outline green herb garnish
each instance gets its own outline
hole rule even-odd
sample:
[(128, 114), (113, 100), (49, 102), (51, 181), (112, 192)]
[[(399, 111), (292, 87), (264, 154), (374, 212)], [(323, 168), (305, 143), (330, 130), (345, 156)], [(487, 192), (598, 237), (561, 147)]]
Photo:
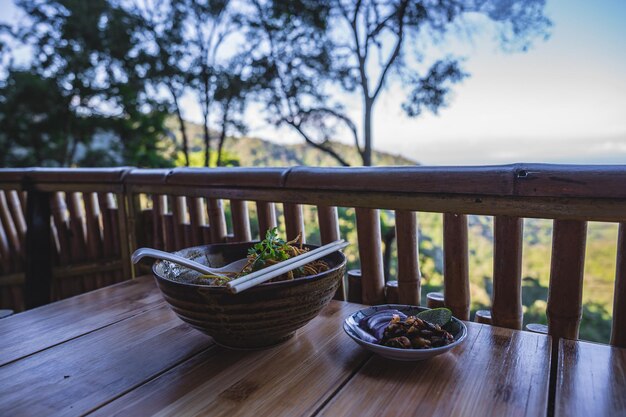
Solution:
[(257, 270), (263, 267), (269, 260), (276, 261), (283, 261), (289, 259), (290, 245), (282, 239), (278, 237), (277, 229), (276, 227), (267, 231), (265, 239), (255, 244), (248, 252), (248, 256), (254, 256), (255, 260), (252, 264), (252, 270)]
[(436, 308), (434, 309), (426, 310), (417, 314), (416, 317), (429, 322), (433, 324), (438, 324), (443, 329), (454, 335), (457, 334), (461, 327), (458, 322), (452, 320), (452, 313), (449, 309), (445, 308)]
[(445, 308), (436, 308), (434, 309), (426, 310), (419, 313), (415, 316), (421, 319), (429, 322), (433, 324), (437, 324), (443, 326), (450, 322), (452, 317), (452, 313), (449, 309)]

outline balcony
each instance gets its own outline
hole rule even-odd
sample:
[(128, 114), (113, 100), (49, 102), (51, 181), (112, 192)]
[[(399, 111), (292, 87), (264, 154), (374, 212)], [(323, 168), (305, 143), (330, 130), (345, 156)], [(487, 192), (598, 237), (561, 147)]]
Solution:
[[(587, 221), (620, 222), (611, 344), (626, 347), (625, 240), (623, 231), (626, 209), (625, 166), (602, 166), (518, 164), (486, 167), (284, 168), (143, 170), (130, 168), (94, 169), (25, 169), (0, 171), (2, 228), (0, 235), (1, 262), (0, 293), (2, 308), (19, 311), (99, 288), (147, 271), (132, 269), (128, 255), (138, 246), (151, 246), (169, 251), (206, 243), (247, 241), (278, 225), (284, 227), (288, 239), (305, 232), (305, 220), (318, 223), (320, 243), (331, 242), (339, 237), (337, 207), (355, 208), (357, 239), (353, 243), (361, 263), (348, 276), (335, 298), (370, 304), (393, 302), (418, 305), (422, 297), (416, 226), (416, 212), (443, 213), (444, 282), (443, 295), (429, 294), (430, 306), (447, 305), (459, 319), (470, 319), (468, 251), (468, 215), (494, 216), (492, 305), (489, 312), (480, 312), (474, 319), (498, 326), (521, 330), (523, 320), (521, 267), (523, 218), (553, 219), (553, 235), (547, 315), (549, 335), (577, 339), (580, 321)], [(394, 212), (397, 247), (397, 281), (386, 281), (379, 210)], [(317, 219), (303, 215), (303, 207), (314, 206)]]

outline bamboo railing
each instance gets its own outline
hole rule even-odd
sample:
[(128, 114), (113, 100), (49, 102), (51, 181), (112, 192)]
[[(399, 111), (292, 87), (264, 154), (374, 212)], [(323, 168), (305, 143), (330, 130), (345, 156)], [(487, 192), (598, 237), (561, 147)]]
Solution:
[[(449, 306), (457, 316), (468, 320), (470, 307), (467, 214), (494, 215), (494, 284), (491, 310), (477, 315), (477, 320), (517, 329), (522, 327), (521, 274), (523, 218), (554, 219), (553, 244), (547, 314), (549, 333), (556, 337), (577, 338), (582, 308), (582, 291), (587, 221), (618, 222), (620, 230), (618, 245), (612, 344), (626, 347), (626, 239), (624, 235), (626, 213), (626, 166), (597, 166), (520, 164), (486, 167), (286, 168), (194, 169), (148, 170), (124, 168), (105, 170), (0, 170), (0, 211), (3, 228), (0, 232), (0, 251), (2, 270), (0, 289), (2, 304), (19, 310), (21, 260), (27, 258), (24, 285), (45, 279), (46, 262), (32, 261), (42, 255), (46, 245), (28, 237), (37, 233), (55, 249), (46, 264), (52, 265), (48, 299), (61, 298), (132, 276), (128, 255), (135, 247), (146, 245), (168, 250), (214, 242), (247, 241), (254, 237), (252, 225), (261, 233), (283, 221), (288, 238), (294, 237), (304, 229), (302, 205), (315, 205), (322, 243), (339, 238), (337, 207), (355, 207), (358, 251), (361, 262), (359, 271), (351, 271), (346, 282), (352, 284), (336, 294), (341, 300), (347, 295), (369, 305), (388, 301), (417, 304), (421, 297), (416, 212), (444, 213), (444, 295), (429, 294), (429, 304)], [(395, 211), (398, 260), (398, 281), (385, 284), (379, 209)], [(29, 209), (23, 222), (24, 212), (25, 190), (28, 194)], [(224, 206), (230, 206), (231, 217), (226, 220)], [(47, 215), (53, 222), (38, 221)], [(45, 240), (47, 223), (51, 238)], [(232, 224), (230, 234), (225, 224)], [(102, 268), (108, 262), (110, 269)]]
[[(88, 291), (126, 279), (131, 275), (125, 204), (123, 177), (128, 170), (124, 168), (89, 170), (38, 169), (0, 170), (0, 188), (5, 195), (11, 196), (10, 218), (0, 196), (0, 210), (3, 214), (0, 235), (9, 231), (10, 245), (0, 252), (3, 267), (0, 277), (0, 296), (2, 307), (19, 311)], [(17, 232), (19, 239), (12, 237)]]

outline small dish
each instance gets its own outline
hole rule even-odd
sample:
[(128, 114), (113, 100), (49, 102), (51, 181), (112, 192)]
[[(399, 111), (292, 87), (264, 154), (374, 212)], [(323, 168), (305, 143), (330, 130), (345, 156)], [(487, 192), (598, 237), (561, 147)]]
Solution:
[(402, 312), (408, 316), (415, 315), (429, 308), (408, 305), (386, 304), (368, 307), (358, 311), (347, 317), (344, 321), (343, 327), (345, 332), (357, 343), (369, 350), (386, 358), (403, 361), (419, 361), (431, 358), (446, 352), (458, 345), (467, 337), (467, 328), (463, 322), (454, 317), (451, 318), (459, 325), (458, 331), (453, 334), (455, 341), (448, 345), (440, 347), (425, 349), (403, 349), (384, 346), (364, 340), (359, 334), (359, 330), (358, 323), (363, 319), (383, 310), (395, 309)]

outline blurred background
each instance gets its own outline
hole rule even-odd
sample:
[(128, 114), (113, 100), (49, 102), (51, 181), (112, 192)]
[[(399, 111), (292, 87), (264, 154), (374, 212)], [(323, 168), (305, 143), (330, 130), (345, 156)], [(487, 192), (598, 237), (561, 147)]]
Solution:
[[(626, 2), (619, 0), (425, 0), (241, 1), (179, 0), (0, 0), (0, 167), (85, 167), (131, 165), (136, 167), (229, 166), (482, 165), (521, 162), (585, 163), (625, 163), (626, 153)], [(609, 341), (617, 225), (591, 222), (589, 229), (581, 338)], [(526, 322), (544, 322), (552, 232), (550, 220), (525, 220), (524, 299)], [(470, 217), (470, 245), (473, 311), (490, 304), (493, 252), (493, 219), (487, 215)], [(420, 258), (425, 294), (442, 286), (442, 223), (440, 214), (419, 213)], [(393, 212), (381, 212), (388, 279), (395, 279)], [(353, 209), (340, 209), (342, 235), (356, 241)], [(358, 253), (349, 253), (352, 266), (358, 266)], [(317, 230), (306, 230), (314, 244)]]

